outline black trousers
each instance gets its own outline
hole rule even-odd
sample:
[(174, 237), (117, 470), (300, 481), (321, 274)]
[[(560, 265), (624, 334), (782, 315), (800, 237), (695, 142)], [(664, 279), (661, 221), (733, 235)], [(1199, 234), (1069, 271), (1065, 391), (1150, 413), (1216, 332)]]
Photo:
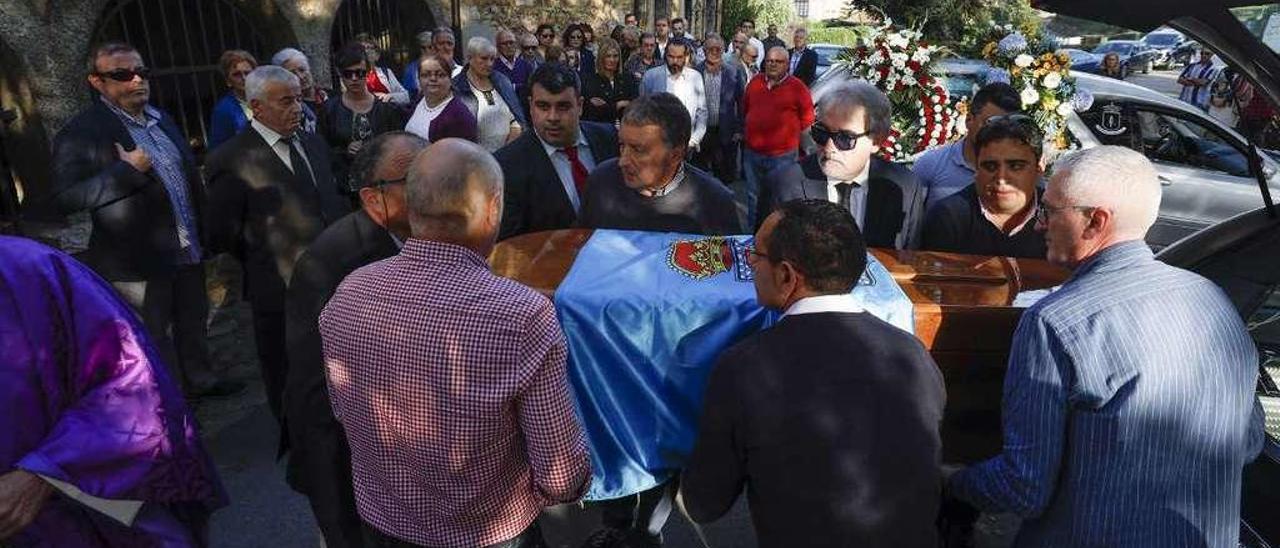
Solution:
[(208, 346), (206, 324), (209, 306), (206, 290), (204, 264), (180, 265), (174, 273), (150, 278), (144, 281), (112, 282), (117, 291), (139, 315), (168, 368), (169, 375), (188, 393), (206, 388), (216, 382), (217, 378), (213, 371)]
[(725, 185), (731, 185), (737, 179), (737, 166), (738, 162), (736, 146), (725, 146), (721, 140), (720, 127), (708, 127), (699, 145), (699, 150), (694, 159), (695, 165), (710, 172)]
[(602, 512), (602, 523), (606, 527), (625, 531), (628, 546), (662, 546), (662, 531), (672, 512), (678, 481), (673, 479), (648, 490), (630, 496), (599, 502)]
[[(482, 548), (544, 548), (546, 544), (541, 532), (539, 523), (536, 519), (526, 529), (517, 536), (509, 540), (487, 546)], [(385, 533), (364, 521), (365, 546), (369, 548), (424, 548), (419, 545), (405, 541)]]
[(282, 295), (277, 303), (277, 299), (260, 297), (250, 301), (253, 317), (253, 325), (258, 358), (269, 407), (274, 417), (283, 425), (283, 393), (286, 381), (288, 366), (287, 359), (284, 303)]

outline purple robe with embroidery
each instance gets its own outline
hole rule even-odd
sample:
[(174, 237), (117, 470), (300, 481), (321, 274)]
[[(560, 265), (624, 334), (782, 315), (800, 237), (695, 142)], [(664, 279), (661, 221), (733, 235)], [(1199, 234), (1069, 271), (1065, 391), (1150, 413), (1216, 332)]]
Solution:
[(196, 546), (205, 545), (208, 514), (226, 504), (226, 496), (215, 470), (198, 437), (195, 420), (134, 313), (101, 278), (69, 256), (29, 240), (0, 236), (0, 475), (18, 468), (69, 483), (95, 497), (145, 502), (130, 528), (55, 491), (32, 524), (8, 541), (12, 546)]

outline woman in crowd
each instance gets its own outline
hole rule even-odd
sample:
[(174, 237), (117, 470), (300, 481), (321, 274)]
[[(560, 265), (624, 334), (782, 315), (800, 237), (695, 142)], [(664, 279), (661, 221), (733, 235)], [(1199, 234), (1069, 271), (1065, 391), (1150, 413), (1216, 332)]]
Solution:
[(583, 118), (587, 120), (612, 124), (618, 123), (626, 106), (637, 95), (637, 83), (631, 74), (621, 70), (621, 54), (619, 44), (612, 39), (602, 38), (599, 43), (599, 54), (593, 72), (587, 73), (583, 79), (583, 95), (584, 101)]
[(574, 67), (570, 53), (569, 66), (585, 74), (593, 70), (595, 65), (595, 57), (593, 53), (585, 47), (585, 36), (581, 25), (574, 24), (567, 27), (563, 35), (562, 44), (566, 52), (576, 52), (578, 59), (578, 64)]
[(1126, 74), (1120, 62), (1119, 55), (1115, 52), (1110, 52), (1104, 55), (1101, 65), (1100, 70), (1101, 75), (1121, 80), (1125, 78)]
[(368, 66), (368, 72), (366, 76), (366, 86), (368, 90), (379, 102), (390, 102), (402, 108), (407, 107), (411, 101), (409, 93), (401, 84), (391, 69), (378, 65), (381, 53), (380, 49), (371, 38), (364, 36), (356, 41), (363, 47), (364, 57)]
[(432, 142), (451, 137), (462, 138), (473, 142), (477, 141), (477, 120), (466, 105), (453, 91), (450, 75), (453, 70), (452, 60), (438, 54), (427, 54), (420, 59), (417, 74), (419, 87), (422, 96), (406, 125), (405, 130), (418, 135)]
[(366, 140), (384, 132), (401, 129), (405, 124), (404, 115), (400, 108), (387, 101), (379, 99), (369, 90), (367, 76), (371, 71), (363, 44), (356, 43), (343, 48), (335, 57), (334, 62), (339, 69), (344, 89), (342, 94), (330, 98), (322, 108), (320, 132), (331, 148), (332, 172), (341, 192), (350, 193), (352, 189), (348, 180), (348, 167)]
[(245, 78), (257, 65), (255, 58), (244, 50), (227, 50), (219, 58), (219, 65), (229, 91), (214, 106), (211, 116), (210, 131), (207, 149), (211, 151), (224, 142), (229, 140), (249, 125), (252, 118), (252, 111), (245, 96)]
[(476, 118), (478, 126), (478, 143), (492, 153), (519, 136), (525, 123), (525, 118), (513, 85), (506, 76), (492, 69), (498, 52), (492, 42), (482, 37), (474, 37), (467, 42), (467, 68), (453, 80), (454, 90)]
[(298, 77), (302, 94), (303, 112), (304, 116), (303, 129), (310, 133), (317, 133), (318, 113), (329, 97), (324, 89), (316, 86), (307, 57), (300, 50), (293, 48), (284, 48), (276, 53), (271, 60), (272, 64), (279, 66), (288, 70)]
[(535, 33), (538, 42), (539, 54), (543, 60), (547, 60), (547, 49), (555, 44), (556, 38), (554, 25), (543, 23), (538, 26)]
[(598, 44), (594, 34), (594, 29), (587, 23), (580, 23), (579, 26), (583, 33), (583, 48), (589, 51), (594, 55), (598, 54)]

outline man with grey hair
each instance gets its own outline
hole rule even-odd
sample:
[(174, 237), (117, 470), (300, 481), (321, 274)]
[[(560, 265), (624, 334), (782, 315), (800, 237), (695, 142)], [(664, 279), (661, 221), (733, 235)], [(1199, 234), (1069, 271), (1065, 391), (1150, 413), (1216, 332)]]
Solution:
[(892, 106), (884, 93), (868, 82), (849, 80), (825, 91), (817, 104), (818, 119), (809, 129), (818, 149), (798, 163), (771, 173), (762, 184), (759, 223), (782, 202), (802, 198), (827, 200), (849, 211), (862, 231), (869, 247), (906, 249), (914, 247), (922, 217), (924, 193), (918, 180), (908, 168), (876, 157), (878, 145), (889, 133)]
[(518, 97), (524, 98), (528, 92), (526, 84), (535, 67), (519, 55), (520, 50), (516, 35), (508, 29), (501, 29), (495, 35), (495, 41), (498, 52), (494, 70), (506, 76), (512, 83)]
[(272, 56), (271, 64), (279, 66), (293, 73), (299, 79), (303, 105), (303, 117), (302, 130), (315, 134), (318, 120), (316, 113), (318, 109), (327, 99), (327, 92), (315, 85), (308, 58), (304, 53), (297, 49), (291, 47), (282, 49)]
[(209, 205), (207, 225), (210, 251), (231, 253), (243, 265), (245, 293), (253, 311), (255, 339), (270, 408), (276, 418), (283, 421), (282, 396), (287, 368), (285, 345), (285, 293), (296, 260), (323, 228), (349, 212), (351, 206), (339, 194), (330, 170), (329, 147), (319, 136), (299, 130), (302, 118), (299, 80), (292, 72), (272, 64), (256, 68), (246, 79), (246, 95), (255, 116), (250, 126), (214, 151), (207, 159)]
[(571, 400), (566, 375), (567, 347), (551, 301), (527, 286), (492, 274), (486, 261), (496, 241), (503, 209), (503, 177), (498, 163), (479, 145), (450, 137), (431, 145), (412, 162), (407, 179), (407, 211), (411, 234), (398, 255), (356, 270), (340, 284), (319, 320), (333, 412), (349, 437), (356, 498), (368, 546), (543, 546), (536, 519), (544, 506), (577, 501), (589, 485), (591, 467), (584, 437)]
[(420, 32), (416, 36), (420, 49), (420, 55), (412, 62), (407, 64), (402, 74), (401, 83), (413, 101), (417, 100), (421, 92), (419, 88), (419, 67), (422, 59), (430, 55), (441, 55), (453, 62), (454, 67), (450, 77), (457, 76), (463, 68), (456, 57), (454, 32), (447, 27), (441, 26), (433, 30)]
[(1220, 288), (1202, 277), (1157, 261), (1143, 240), (1158, 213), (1161, 188), (1155, 168), (1140, 153), (1116, 145), (1084, 150), (1058, 162), (1038, 211), (1036, 228), (1046, 233), (1049, 261), (1075, 271), (1064, 285), (1024, 312), (1015, 334), (1005, 379), (1002, 411), (1005, 448), (999, 456), (953, 473), (947, 482), (949, 493), (986, 511), (1016, 513), (1024, 518), (1015, 546), (1236, 546), (1239, 534), (1242, 468), (1259, 454), (1264, 440), (1262, 411), (1254, 392), (1259, 369), (1257, 351), (1234, 305)]
[(351, 165), (351, 178), (362, 207), (335, 222), (316, 238), (296, 264), (286, 296), (288, 369), (284, 400), (291, 450), (287, 472), (288, 484), (307, 496), (327, 547), (360, 546), (363, 532), (356, 508), (352, 484), (350, 454), (345, 433), (334, 417), (327, 390), (318, 322), (319, 315), (342, 279), (359, 267), (395, 255), (409, 235), (405, 190), (406, 174), (415, 157), (428, 146), (427, 141), (411, 133), (397, 131), (380, 134), (367, 142)]

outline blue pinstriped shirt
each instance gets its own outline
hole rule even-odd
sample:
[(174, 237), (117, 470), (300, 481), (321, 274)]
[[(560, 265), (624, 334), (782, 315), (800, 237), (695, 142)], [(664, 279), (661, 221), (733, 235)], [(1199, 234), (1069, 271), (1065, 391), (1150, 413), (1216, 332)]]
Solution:
[(1219, 288), (1198, 275), (1157, 262), (1143, 242), (1137, 241), (1112, 245), (1084, 263), (1064, 286), (1026, 311), (1017, 329), (1004, 384), (1003, 415), (1004, 450), (999, 456), (956, 473), (949, 482), (953, 494), (987, 511), (1016, 513), (1024, 518), (1016, 546), (1204, 546), (1233, 548), (1237, 545), (1242, 467), (1259, 453), (1263, 443), (1262, 414), (1255, 392), (1259, 364), (1255, 346), (1235, 308)]

